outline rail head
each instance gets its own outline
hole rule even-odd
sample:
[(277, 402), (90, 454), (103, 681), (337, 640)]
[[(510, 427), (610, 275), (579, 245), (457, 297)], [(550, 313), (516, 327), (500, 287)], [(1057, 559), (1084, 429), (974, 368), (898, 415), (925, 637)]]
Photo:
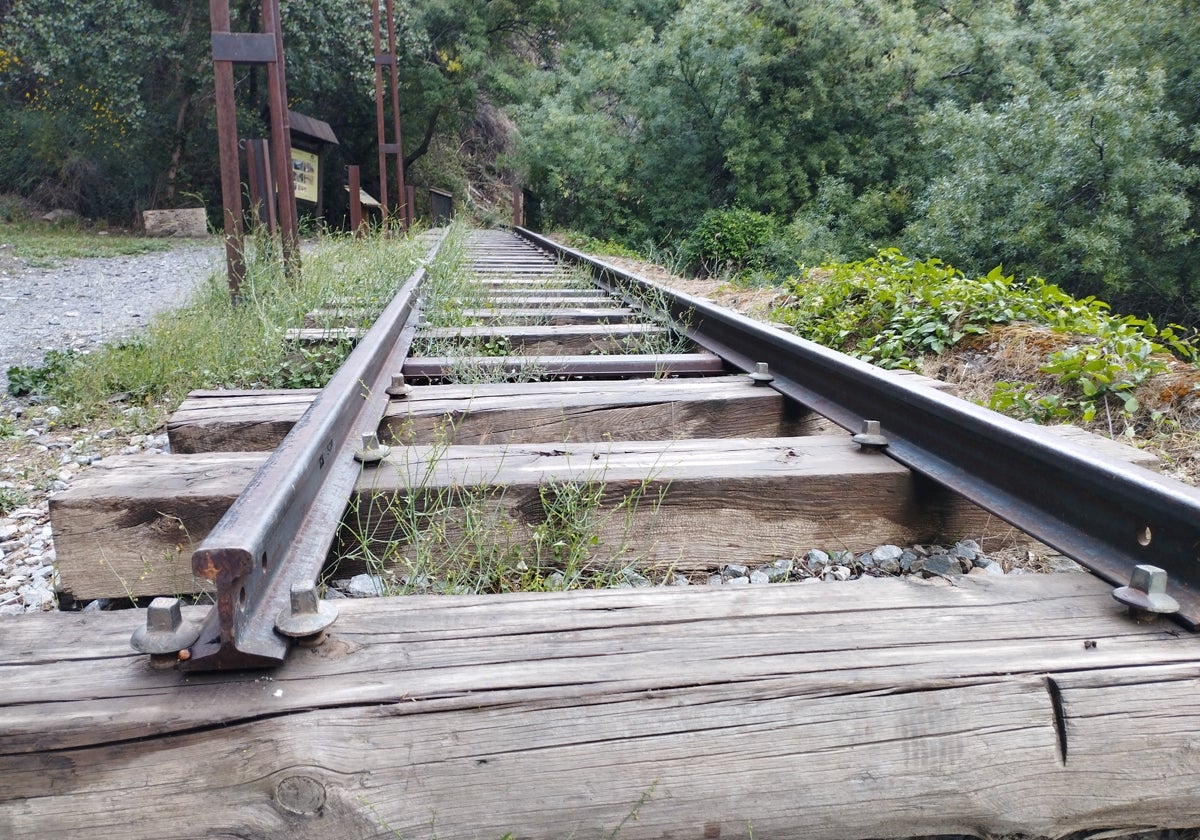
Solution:
[(867, 421), (878, 421), (887, 443), (881, 452), (950, 489), (1066, 555), (1117, 587), (1127, 585), (1141, 564), (1160, 568), (1168, 572), (1167, 592), (1180, 603), (1175, 619), (1193, 632), (1200, 627), (1200, 490), (1136, 465), (1104, 459), (1080, 445), (1054, 437), (1039, 429), (939, 391), (910, 383), (862, 361), (766, 325), (705, 300), (670, 289), (518, 227), (515, 232), (564, 261), (588, 267), (599, 284), (632, 304), (648, 298), (666, 307), (678, 328), (697, 344), (747, 373), (766, 361), (774, 378), (768, 385), (854, 433)]
[(281, 663), (293, 640), (275, 630), (276, 617), (289, 606), (293, 584), (310, 583), (318, 576), (362, 465), (354, 457), (362, 434), (376, 431), (389, 399), (386, 390), (393, 374), (400, 371), (416, 330), (418, 289), (443, 240), (437, 237), (420, 265), (401, 285), (399, 291), (314, 401), (191, 557), (194, 575), (214, 581), (217, 600), (183, 666), (190, 670), (268, 667)]

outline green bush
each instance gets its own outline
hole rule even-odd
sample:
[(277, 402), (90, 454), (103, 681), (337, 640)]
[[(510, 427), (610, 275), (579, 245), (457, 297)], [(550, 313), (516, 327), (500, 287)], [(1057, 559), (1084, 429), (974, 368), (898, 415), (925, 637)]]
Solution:
[[(1110, 314), (1108, 304), (1093, 297), (1077, 299), (1039, 277), (1017, 280), (997, 267), (985, 276), (972, 278), (936, 259), (921, 261), (908, 258), (895, 249), (886, 249), (866, 261), (829, 264), (787, 282), (788, 300), (772, 314), (775, 319), (791, 325), (798, 335), (886, 368), (918, 369), (923, 356), (940, 354), (970, 337), (986, 334), (993, 326), (1021, 322), (1035, 325), (1067, 335), (1066, 346), (1050, 354), (1037, 369), (1047, 380), (1041, 384), (1000, 382), (991, 400), (991, 408), (1038, 421), (1079, 419), (1088, 422), (1113, 405), (1129, 417), (1142, 409), (1132, 392), (1149, 377), (1165, 371), (1168, 355), (1194, 363), (1198, 357), (1195, 341), (1178, 327), (1157, 327), (1151, 320)], [(1058, 393), (1044, 393), (1044, 385), (1052, 382)]]
[(10, 366), (7, 371), (8, 386), (7, 391), (11, 396), (18, 397), (46, 394), (63, 378), (75, 355), (73, 351), (61, 351), (51, 350), (46, 353), (42, 366)]
[(730, 209), (708, 210), (684, 242), (685, 253), (692, 264), (705, 274), (714, 275), (724, 272), (736, 273), (753, 268), (762, 268), (767, 260), (768, 251), (776, 235), (776, 223), (772, 217), (755, 211), (737, 207)]

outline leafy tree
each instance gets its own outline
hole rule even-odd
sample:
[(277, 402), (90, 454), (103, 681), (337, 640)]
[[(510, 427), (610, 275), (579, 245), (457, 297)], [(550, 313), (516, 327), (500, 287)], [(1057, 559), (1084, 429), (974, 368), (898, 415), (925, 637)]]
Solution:
[(17, 129), (10, 138), (16, 160), (8, 165), (25, 171), (4, 173), (19, 178), (16, 185), (39, 190), (48, 201), (103, 215), (128, 215), (139, 198), (154, 191), (156, 175), (165, 173), (172, 150), (160, 139), (180, 95), (180, 76), (190, 53), (179, 40), (188, 38), (187, 14), (173, 20), (165, 4), (142, 0), (97, 0), (63, 5), (27, 0), (15, 3), (0, 23), (0, 47), (7, 59), (0, 71), (3, 75), (5, 123)]
[[(921, 121), (921, 137), (938, 162), (905, 236), (909, 246), (975, 269), (1000, 261), (1015, 271), (1046, 274), (1077, 294), (1101, 294), (1120, 304), (1185, 317), (1198, 290), (1186, 253), (1195, 236), (1196, 190), (1200, 173), (1189, 145), (1191, 128), (1182, 120), (1170, 91), (1177, 86), (1154, 49), (1098, 51), (1093, 45), (1097, 36), (1106, 43), (1144, 42), (1149, 37), (1144, 20), (1138, 20), (1139, 37), (1129, 34), (1130, 13), (1119, 3), (1036, 5), (1025, 18), (1006, 21), (1002, 32), (984, 40), (1005, 39), (1009, 58), (991, 71), (996, 76), (987, 96), (944, 98)], [(1160, 19), (1159, 39), (1168, 39), (1168, 24), (1183, 20)]]

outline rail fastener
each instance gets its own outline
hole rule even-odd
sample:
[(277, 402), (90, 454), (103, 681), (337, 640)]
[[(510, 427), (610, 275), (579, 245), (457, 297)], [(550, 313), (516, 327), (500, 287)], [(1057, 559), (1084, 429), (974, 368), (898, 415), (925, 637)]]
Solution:
[(1168, 575), (1166, 571), (1158, 567), (1146, 564), (1140, 564), (1134, 567), (1128, 586), (1119, 587), (1113, 591), (1113, 597), (1128, 607), (1131, 617), (1140, 622), (1150, 622), (1162, 615), (1177, 613), (1180, 608), (1178, 601), (1167, 593)]
[(852, 440), (865, 450), (880, 450), (889, 444), (888, 438), (881, 433), (881, 423), (877, 420), (867, 420), (863, 422), (861, 432), (853, 435)]
[(331, 602), (319, 600), (314, 582), (303, 581), (292, 584), (290, 594), (290, 606), (279, 613), (275, 622), (276, 631), (294, 640), (299, 647), (317, 647), (325, 641), (327, 628), (332, 625), (338, 616), (338, 611)]
[(145, 624), (134, 631), (130, 642), (133, 649), (149, 655), (151, 668), (164, 669), (172, 667), (179, 661), (181, 652), (187, 650), (200, 637), (201, 625), (197, 622), (184, 622), (179, 598), (159, 597), (153, 600), (147, 609)]
[(756, 369), (747, 375), (750, 380), (757, 386), (764, 386), (773, 381), (775, 377), (769, 372), (769, 366), (767, 362), (756, 362)]

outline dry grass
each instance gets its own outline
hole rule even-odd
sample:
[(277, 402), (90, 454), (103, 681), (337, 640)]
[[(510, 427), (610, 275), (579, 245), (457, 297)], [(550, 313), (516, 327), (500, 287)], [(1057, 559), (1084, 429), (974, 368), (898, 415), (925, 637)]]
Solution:
[[(1168, 370), (1145, 380), (1135, 393), (1142, 405), (1162, 416), (1157, 423), (1132, 426), (1116, 411), (1099, 415), (1091, 424), (1080, 424), (1089, 431), (1156, 454), (1162, 459), (1162, 473), (1200, 487), (1200, 369), (1168, 356), (1161, 359)], [(1044, 393), (1054, 393), (1062, 390), (1055, 377), (1039, 371), (1051, 355), (1078, 341), (1078, 337), (1037, 325), (1011, 324), (999, 326), (941, 355), (925, 358), (921, 373), (953, 384), (959, 397), (986, 405), (997, 381), (1035, 382)]]

